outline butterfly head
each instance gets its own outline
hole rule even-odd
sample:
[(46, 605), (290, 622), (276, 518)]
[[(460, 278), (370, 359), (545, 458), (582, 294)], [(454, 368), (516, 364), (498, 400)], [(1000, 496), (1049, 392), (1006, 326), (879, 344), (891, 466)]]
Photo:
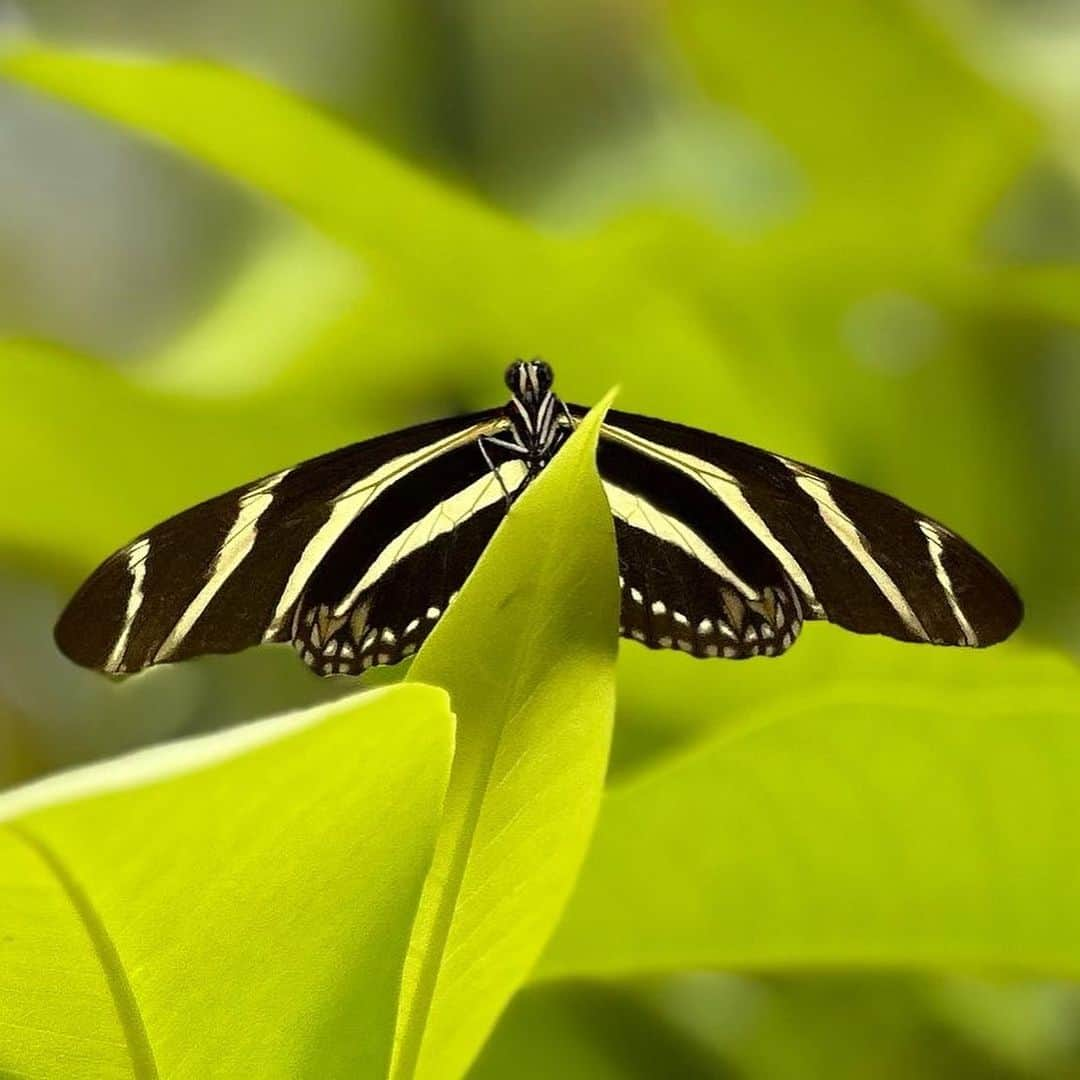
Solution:
[(551, 389), (554, 379), (553, 370), (548, 363), (538, 358), (528, 360), (515, 360), (506, 370), (505, 379), (506, 385), (514, 396), (525, 403), (534, 403), (540, 401)]

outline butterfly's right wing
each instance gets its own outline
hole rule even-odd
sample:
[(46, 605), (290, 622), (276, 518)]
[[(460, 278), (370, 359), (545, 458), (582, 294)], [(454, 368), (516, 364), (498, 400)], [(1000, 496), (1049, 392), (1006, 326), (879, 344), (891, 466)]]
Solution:
[[(944, 525), (885, 494), (808, 465), (727, 438), (666, 421), (611, 410), (602, 426), (598, 463), (605, 486), (618, 485), (626, 492), (620, 504), (630, 508), (629, 497), (665, 513), (627, 520), (618, 500), (611, 501), (617, 517), (636, 527), (637, 546), (628, 546), (620, 533), (620, 560), (625, 581), (669, 610), (668, 591), (685, 591), (684, 605), (704, 599), (717, 609), (715, 595), (777, 588), (799, 606), (801, 619), (824, 619), (859, 633), (879, 633), (905, 641), (974, 647), (989, 646), (1009, 636), (1021, 622), (1023, 607), (1014, 588), (990, 561)], [(711, 638), (684, 633), (697, 656)], [(666, 565), (673, 549), (675, 557), (690, 556), (676, 573)], [(636, 606), (623, 597), (624, 625)], [(664, 637), (679, 644), (673, 628), (663, 627)], [(703, 615), (716, 625), (715, 610)], [(584, 412), (580, 406), (569, 406), (575, 416)], [(789, 625), (794, 610), (783, 613)]]
[[(484, 435), (499, 433), (507, 423), (502, 409), (425, 424), (343, 448), (233, 490), (185, 511), (144, 533), (105, 561), (80, 588), (61, 616), (54, 634), (62, 653), (81, 665), (111, 673), (125, 673), (202, 654), (234, 652), (265, 641), (289, 641), (296, 611), (315, 573), (345, 534), (397, 532), (406, 520), (423, 518), (444, 494), (429, 478), (452, 476), (451, 459), (481, 471), (486, 468), (476, 442)], [(399, 496), (407, 484), (412, 502), (405, 503)]]

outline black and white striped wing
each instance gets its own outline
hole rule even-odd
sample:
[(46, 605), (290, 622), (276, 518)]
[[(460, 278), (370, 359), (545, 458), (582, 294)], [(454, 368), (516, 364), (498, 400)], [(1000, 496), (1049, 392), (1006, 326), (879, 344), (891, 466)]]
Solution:
[[(267, 641), (290, 641), (297, 626), (310, 637), (310, 626), (297, 617), (319, 596), (338, 605), (368, 576), (362, 600), (372, 601), (372, 615), (391, 603), (402, 576), (395, 563), (410, 557), (414, 566), (426, 557), (431, 564), (446, 563), (439, 582), (463, 581), (482, 547), (460, 513), (456, 528), (447, 528), (439, 507), (468, 488), (479, 509), (490, 509), (483, 526), (505, 511), (505, 498), (486, 487), (482, 497), (475, 483), (483, 478), (498, 487), (476, 443), (481, 436), (501, 432), (507, 425), (503, 410), (490, 411), (426, 424), (346, 447), (236, 489), (183, 512), (143, 534), (105, 561), (80, 588), (59, 619), (54, 636), (62, 652), (78, 664), (112, 673), (125, 673), (202, 654), (234, 652)], [(510, 481), (520, 474), (522, 464), (499, 459), (498, 466)]]
[(733, 529), (731, 520), (695, 479), (604, 435), (598, 449), (598, 465), (614, 520), (620, 571), (621, 601), (620, 634), (650, 647), (678, 649), (696, 656), (738, 659), (783, 653), (796, 639), (805, 616), (802, 599), (776, 558), (744, 529)]
[[(312, 575), (295, 610), (291, 631), (292, 643), (305, 663), (319, 675), (356, 674), (372, 666), (395, 663), (415, 652), (461, 588), (507, 511), (507, 494), (513, 499), (528, 481), (528, 467), (520, 457), (508, 456), (500, 447), (489, 445), (486, 458), (472, 445), (448, 453), (401, 482), (384, 500), (377, 513), (354, 520)], [(432, 500), (430, 491), (439, 491), (439, 499)]]
[[(598, 464), (615, 514), (624, 587), (622, 613), (625, 635), (703, 655), (747, 655), (715, 634), (717, 588), (726, 611), (732, 594), (747, 602), (742, 628), (733, 617), (727, 628), (743, 639), (755, 607), (750, 592), (762, 594), (795, 633), (803, 619), (824, 619), (860, 633), (877, 633), (912, 642), (979, 647), (1000, 642), (1015, 630), (1022, 618), (1022, 604), (1014, 588), (986, 558), (943, 525), (882, 493), (780, 456), (700, 430), (642, 416), (611, 411), (602, 430)], [(762, 623), (751, 621), (751, 654), (776, 654), (761, 647)], [(783, 628), (773, 626), (772, 640), (786, 641)], [(670, 613), (674, 604), (684, 618), (672, 626)], [(659, 605), (661, 625), (650, 617)]]

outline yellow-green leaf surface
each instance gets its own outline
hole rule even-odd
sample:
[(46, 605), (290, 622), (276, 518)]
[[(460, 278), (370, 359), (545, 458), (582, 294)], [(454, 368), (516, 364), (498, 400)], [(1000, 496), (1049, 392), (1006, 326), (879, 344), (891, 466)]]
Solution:
[(395, 1054), (394, 1077), (449, 1078), (463, 1073), (514, 990), (524, 980), (555, 925), (584, 855), (601, 795), (614, 711), (614, 669), (618, 598), (612, 521), (595, 468), (596, 438), (605, 403), (588, 415), (563, 449), (517, 503), (481, 559), (473, 576), (417, 657), (409, 677), (448, 688), (458, 720), (457, 747), (436, 854), (422, 898), (406, 967)]
[(131, 755), (7, 793), (0, 803), (0, 1075), (48, 1080), (147, 1078), (385, 1076), (391, 1053), (395, 1002), (411, 925), (434, 843), (452, 755), (453, 723), (443, 691), (417, 685), (383, 690), (325, 707)]
[(1067, 660), (1008, 646), (978, 656), (942, 651), (958, 668), (953, 682), (920, 678), (918, 661), (861, 679), (857, 651), (911, 649), (885, 642), (859, 641), (846, 651), (852, 668), (816, 689), (808, 680), (744, 705), (730, 717), (735, 726), (610, 790), (577, 891), (539, 969), (541, 975), (622, 974), (706, 967), (749, 970), (842, 967), (989, 969), (1045, 975), (1080, 976), (1080, 743), (1080, 672)]
[(722, 732), (730, 733), (786, 715), (810, 694), (827, 698), (839, 689), (862, 692), (877, 686), (916, 688), (930, 700), (939, 694), (972, 698), (987, 688), (993, 694), (1005, 681), (1020, 702), (1026, 693), (1057, 682), (1062, 677), (1062, 658), (1049, 651), (1028, 651), (1013, 644), (988, 650), (915, 647), (873, 635), (855, 635), (824, 622), (807, 625), (796, 646), (782, 657), (744, 663), (705, 663), (675, 652), (648, 652), (627, 641), (621, 644), (619, 664), (620, 705), (610, 777), (620, 785), (633, 774), (649, 768), (651, 756), (685, 752), (685, 747)]

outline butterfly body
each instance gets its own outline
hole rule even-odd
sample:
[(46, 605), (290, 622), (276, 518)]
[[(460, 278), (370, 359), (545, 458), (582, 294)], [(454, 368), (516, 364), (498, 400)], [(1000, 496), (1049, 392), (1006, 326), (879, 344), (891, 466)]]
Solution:
[[(211, 499), (151, 529), (106, 560), (77, 592), (57, 623), (60, 650), (78, 663), (117, 675), (210, 652), (231, 652), (264, 642), (290, 642), (306, 665), (319, 675), (347, 675), (414, 654), (449, 605), (512, 504), (558, 452), (585, 410), (556, 396), (550, 366), (537, 360), (514, 362), (505, 374), (511, 400), (501, 408), (422, 425), (343, 448)], [(982, 647), (1003, 639), (1019, 624), (1023, 609), (1013, 588), (989, 561), (940, 523), (881, 493), (775, 454), (668, 421), (611, 411), (602, 428), (597, 463), (614, 519), (622, 592), (620, 633), (630, 640), (703, 658), (778, 656), (792, 646), (806, 620), (826, 619), (856, 631), (927, 643)]]

